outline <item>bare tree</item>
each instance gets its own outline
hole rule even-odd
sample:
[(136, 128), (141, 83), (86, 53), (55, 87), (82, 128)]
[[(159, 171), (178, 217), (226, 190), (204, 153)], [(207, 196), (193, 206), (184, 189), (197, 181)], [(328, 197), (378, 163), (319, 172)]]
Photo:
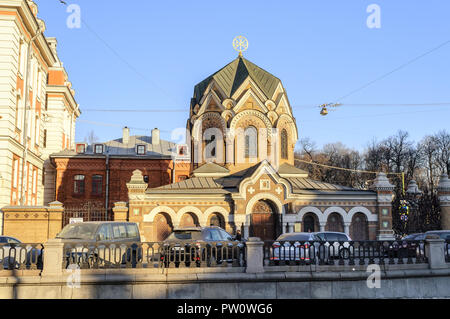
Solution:
[(445, 130), (441, 130), (443, 131), (440, 131), (435, 135), (438, 152), (437, 160), (437, 164), (438, 164), (441, 170), (440, 174), (445, 173), (448, 175), (450, 174), (450, 133)]
[(422, 156), (422, 161), (424, 166), (426, 170), (427, 183), (431, 191), (433, 191), (436, 179), (437, 163), (438, 150), (436, 137), (428, 135), (428, 136), (424, 137), (419, 144), (419, 150)]
[(92, 129), (84, 139), (84, 142), (90, 144), (90, 145), (95, 143), (98, 142), (99, 138), (96, 136), (94, 131)]

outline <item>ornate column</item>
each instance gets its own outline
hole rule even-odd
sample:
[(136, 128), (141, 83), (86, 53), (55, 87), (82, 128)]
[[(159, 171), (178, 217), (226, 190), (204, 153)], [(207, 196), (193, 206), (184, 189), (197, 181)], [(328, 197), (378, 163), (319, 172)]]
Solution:
[(234, 141), (234, 136), (232, 132), (231, 131), (227, 131), (225, 134), (225, 154), (226, 164), (234, 164), (234, 146), (235, 148)]
[(377, 210), (378, 216), (377, 239), (380, 240), (394, 240), (394, 233), (392, 229), (392, 209), (393, 191), (395, 187), (389, 181), (385, 173), (379, 173), (373, 184), (371, 188), (373, 190), (377, 193)]
[(441, 228), (444, 230), (450, 230), (450, 182), (449, 177), (445, 174), (443, 174), (440, 179), (437, 189), (437, 192), (439, 200), (441, 215)]
[(294, 232), (294, 222), (293, 224), (292, 222), (288, 224), (288, 232), (290, 233)]
[(286, 233), (287, 231), (288, 224), (287, 222), (283, 222), (282, 225), (282, 234)]
[(320, 232), (326, 231), (325, 230), (326, 222), (319, 222), (320, 226)]

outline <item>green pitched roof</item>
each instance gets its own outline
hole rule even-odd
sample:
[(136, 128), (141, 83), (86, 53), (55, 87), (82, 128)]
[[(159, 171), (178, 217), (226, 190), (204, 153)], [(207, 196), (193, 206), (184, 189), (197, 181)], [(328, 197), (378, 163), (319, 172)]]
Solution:
[(194, 175), (199, 174), (219, 174), (217, 175), (229, 174), (229, 170), (226, 168), (215, 163), (214, 163), (210, 162), (212, 163), (207, 163), (201, 166), (195, 170), (193, 172)]
[(241, 56), (240, 56), (212, 75), (195, 86), (195, 91), (194, 93), (197, 101), (201, 99), (206, 88), (213, 78), (226, 94), (227, 98), (231, 98), (234, 93), (242, 84), (248, 76), (253, 80), (268, 98), (272, 98), (277, 86), (281, 81), (276, 77)]

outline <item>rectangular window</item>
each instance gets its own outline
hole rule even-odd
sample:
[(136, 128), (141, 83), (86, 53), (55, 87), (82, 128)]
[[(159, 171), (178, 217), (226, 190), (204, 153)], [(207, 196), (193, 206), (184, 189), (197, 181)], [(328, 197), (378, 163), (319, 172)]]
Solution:
[(76, 147), (76, 153), (81, 154), (85, 153), (86, 149), (86, 145), (84, 144), (77, 144)]
[(137, 150), (137, 155), (145, 155), (146, 153), (146, 146), (144, 145), (137, 145), (136, 152)]
[(126, 226), (128, 237), (129, 238), (133, 238), (138, 236), (138, 233), (136, 225), (132, 224), (127, 224)]
[(94, 175), (92, 178), (92, 195), (101, 195), (102, 193), (103, 180), (103, 176), (101, 175)]
[(19, 159), (17, 158), (13, 158), (12, 169), (12, 173), (11, 177), (12, 181), (11, 196), (11, 205), (17, 205), (18, 195), (18, 188), (19, 168)]
[(36, 116), (35, 123), (35, 145), (39, 145), (40, 129), (40, 123), (39, 118), (40, 117)]
[(43, 134), (43, 147), (46, 148), (47, 146), (47, 131), (48, 130), (44, 129)]
[(113, 227), (114, 238), (116, 239), (127, 238), (127, 234), (125, 225), (123, 224), (117, 224), (119, 225), (115, 225), (111, 226)]
[(106, 224), (107, 225), (102, 225), (98, 233), (99, 237), (100, 237), (100, 241), (109, 240), (113, 239), (113, 238), (110, 225)]
[(37, 194), (37, 168), (33, 167), (32, 176), (32, 195)]
[(19, 121), (20, 123), (19, 116), (20, 99), (20, 96), (18, 96), (16, 97), (16, 101), (15, 118), (15, 125), (18, 129), (19, 125)]
[(96, 144), (95, 147), (95, 154), (103, 154), (103, 146), (105, 145), (100, 144)]
[(79, 195), (80, 195), (84, 194), (85, 190), (85, 176), (83, 175), (75, 175), (74, 178), (74, 194)]

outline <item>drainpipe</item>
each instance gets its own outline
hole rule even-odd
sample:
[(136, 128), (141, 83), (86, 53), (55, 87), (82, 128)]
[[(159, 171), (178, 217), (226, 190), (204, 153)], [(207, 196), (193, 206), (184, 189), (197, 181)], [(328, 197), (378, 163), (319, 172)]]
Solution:
[[(20, 205), (24, 205), (25, 198), (24, 197), (24, 190), (25, 186), (24, 184), (25, 178), (24, 173), (25, 175), (25, 164), (27, 160), (28, 147), (27, 146), (27, 126), (28, 100), (27, 102), (29, 96), (28, 91), (29, 91), (30, 61), (31, 57), (32, 45), (35, 40), (42, 32), (39, 26), (38, 29), (34, 37), (31, 38), (28, 44), (27, 57), (27, 65), (25, 78), (24, 85), (24, 106), (25, 104), (24, 113), (23, 138), (23, 146), (24, 148), (22, 162), (21, 190)], [(30, 107), (31, 110), (31, 104)]]
[(109, 200), (109, 175), (110, 171), (109, 164), (109, 154), (106, 154), (106, 179), (105, 200), (106, 216), (106, 220), (108, 220), (108, 216)]

